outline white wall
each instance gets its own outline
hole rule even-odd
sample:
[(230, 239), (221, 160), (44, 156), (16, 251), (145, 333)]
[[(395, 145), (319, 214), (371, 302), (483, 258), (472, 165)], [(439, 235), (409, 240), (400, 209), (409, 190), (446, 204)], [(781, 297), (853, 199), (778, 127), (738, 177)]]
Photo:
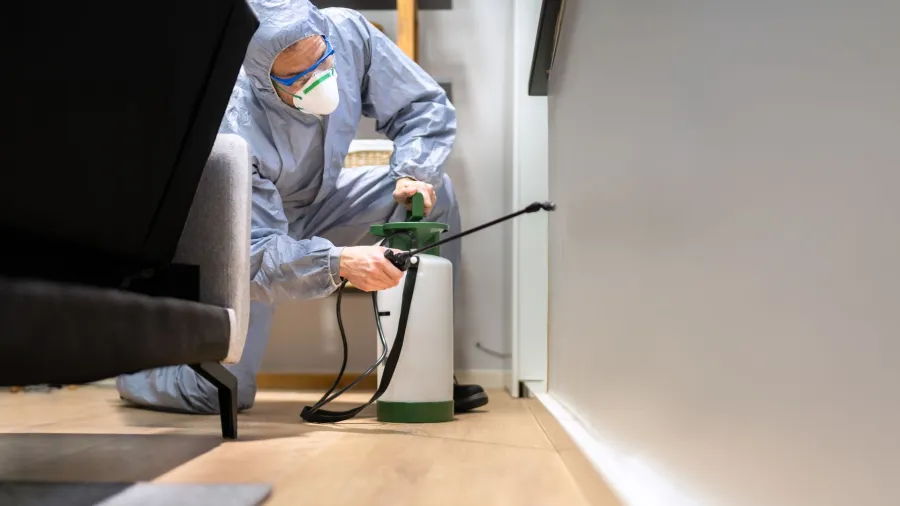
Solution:
[[(452, 10), (437, 11), (421, 10), (419, 17), (419, 63), (438, 80), (448, 79), (452, 82), (453, 102), (458, 111), (458, 134), (456, 147), (445, 169), (453, 180), (461, 208), (463, 227), (467, 228), (498, 217), (511, 207), (511, 101), (509, 93), (512, 17), (512, 0), (454, 0)], [(456, 321), (456, 368), (470, 370), (501, 369), (504, 365), (503, 359), (476, 348), (476, 342), (503, 355), (510, 352), (509, 312), (510, 308), (510, 228), (506, 227), (475, 235), (463, 241), (463, 255)], [(334, 319), (334, 297), (320, 301), (288, 303), (278, 308), (263, 367), (263, 372), (335, 372), (340, 363), (340, 339)], [(356, 330), (348, 329), (351, 353), (349, 371), (361, 372), (375, 359), (376, 352), (370, 300), (367, 296), (357, 295), (347, 301), (354, 309), (345, 310), (345, 317)], [(396, 40), (396, 11), (362, 11), (368, 18), (383, 25), (387, 34)], [(361, 136), (371, 138), (373, 130), (370, 122), (360, 127)]]
[(759, 506), (900, 505), (900, 293), (900, 81), (900, 3), (895, 0), (827, 0), (687, 1), (568, 0), (564, 34), (551, 82), (550, 117), (551, 194), (560, 208), (551, 218), (550, 393), (582, 418), (608, 450), (606, 471), (633, 504)]

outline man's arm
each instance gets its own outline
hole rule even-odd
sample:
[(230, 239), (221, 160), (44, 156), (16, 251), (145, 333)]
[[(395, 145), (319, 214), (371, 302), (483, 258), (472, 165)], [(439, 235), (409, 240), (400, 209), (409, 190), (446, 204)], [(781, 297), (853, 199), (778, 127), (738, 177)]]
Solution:
[(251, 299), (271, 304), (284, 299), (305, 299), (326, 297), (337, 288), (339, 279), (339, 264), (342, 248), (335, 247), (330, 241), (317, 237), (297, 241), (288, 235), (288, 224), (278, 190), (273, 183), (259, 174), (257, 162), (254, 158), (252, 181), (251, 255)]
[(439, 187), (442, 181), (443, 166), (454, 144), (456, 132), (456, 112), (442, 87), (380, 31), (365, 20), (361, 19), (368, 40), (365, 73), (362, 83), (362, 111), (364, 115), (376, 119), (377, 130), (393, 141), (395, 149), (391, 159), (391, 176), (395, 179), (409, 177)]

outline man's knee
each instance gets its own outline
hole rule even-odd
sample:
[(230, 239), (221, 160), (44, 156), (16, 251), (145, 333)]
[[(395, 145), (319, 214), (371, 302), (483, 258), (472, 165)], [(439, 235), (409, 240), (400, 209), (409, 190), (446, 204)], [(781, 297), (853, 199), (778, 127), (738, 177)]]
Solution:
[[(216, 414), (220, 412), (221, 407), (219, 403), (218, 388), (207, 380), (198, 376), (197, 381), (197, 387), (198, 391), (196, 397), (189, 399), (192, 410), (198, 414)], [(244, 381), (242, 382), (239, 377), (237, 391), (237, 405), (239, 411), (247, 410), (253, 407), (257, 390), (257, 386), (255, 381), (250, 382)]]
[(241, 411), (247, 410), (253, 407), (255, 403), (255, 399), (257, 392), (257, 386), (255, 381), (251, 382), (239, 382), (238, 383), (238, 395), (237, 393), (238, 410)]
[[(203, 378), (188, 366), (173, 366), (118, 377), (116, 383), (121, 398), (138, 406), (152, 409), (173, 410), (179, 412), (198, 414), (215, 414), (220, 412), (218, 389), (210, 382)], [(251, 408), (254, 404), (257, 388), (255, 377), (235, 371), (238, 380), (237, 399), (238, 409), (242, 411)]]
[[(237, 405), (239, 411), (247, 410), (253, 407), (255, 402), (255, 397), (257, 393), (257, 385), (255, 379), (247, 379), (240, 374), (236, 374), (237, 378)], [(213, 384), (206, 380), (201, 378), (200, 381), (202, 396), (206, 401), (203, 405), (213, 406), (213, 412), (219, 412), (218, 389)]]

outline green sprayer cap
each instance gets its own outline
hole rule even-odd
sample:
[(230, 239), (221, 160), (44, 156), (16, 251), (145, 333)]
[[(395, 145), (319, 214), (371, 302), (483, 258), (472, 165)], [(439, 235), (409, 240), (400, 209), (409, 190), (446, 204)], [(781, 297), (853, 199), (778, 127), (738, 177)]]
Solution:
[[(377, 237), (389, 237), (387, 247), (405, 251), (409, 251), (437, 242), (441, 233), (449, 229), (448, 225), (443, 223), (421, 221), (425, 218), (424, 207), (424, 195), (416, 192), (411, 199), (411, 209), (407, 213), (407, 222), (394, 222), (370, 226), (370, 232)], [(439, 246), (422, 252), (426, 254), (439, 255)]]

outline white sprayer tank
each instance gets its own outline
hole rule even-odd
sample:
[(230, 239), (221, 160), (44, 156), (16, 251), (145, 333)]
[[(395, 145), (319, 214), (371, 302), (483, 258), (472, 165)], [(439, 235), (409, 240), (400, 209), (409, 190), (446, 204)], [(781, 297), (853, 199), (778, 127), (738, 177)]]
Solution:
[[(451, 421), (454, 414), (453, 389), (453, 268), (451, 262), (439, 256), (423, 254), (417, 256), (419, 264), (403, 347), (390, 385), (377, 402), (377, 417), (380, 421), (402, 423), (422, 423)], [(378, 293), (377, 298), (384, 335), (390, 351), (396, 335), (407, 271), (398, 286)], [(382, 379), (384, 365), (378, 367), (378, 382)], [(378, 339), (378, 355), (383, 351)]]

